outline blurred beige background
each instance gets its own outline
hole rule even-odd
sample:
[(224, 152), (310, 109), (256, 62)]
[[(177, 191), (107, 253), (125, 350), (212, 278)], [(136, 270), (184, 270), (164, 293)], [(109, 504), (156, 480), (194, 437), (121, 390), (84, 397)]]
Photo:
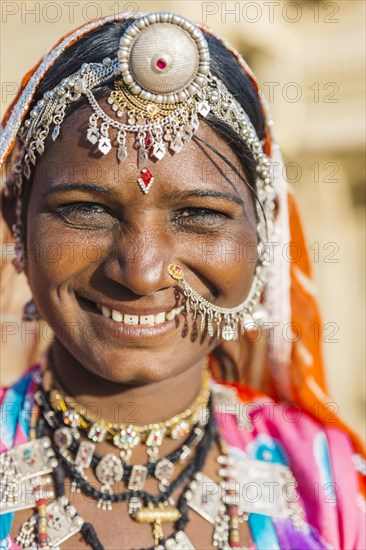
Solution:
[(152, 11), (169, 10), (206, 24), (227, 37), (254, 69), (271, 111), (287, 166), (287, 175), (296, 193), (304, 218), (324, 322), (325, 350), (330, 391), (341, 415), (363, 436), (365, 431), (365, 306), (364, 155), (364, 133), (365, 3), (361, 0), (321, 1), (307, 0), (287, 1), (262, 0), (238, 2), (165, 1), (147, 1), (129, 2), (108, 0), (96, 1), (1, 1), (1, 116), (12, 101), (21, 78), (62, 35), (90, 19), (123, 11)]

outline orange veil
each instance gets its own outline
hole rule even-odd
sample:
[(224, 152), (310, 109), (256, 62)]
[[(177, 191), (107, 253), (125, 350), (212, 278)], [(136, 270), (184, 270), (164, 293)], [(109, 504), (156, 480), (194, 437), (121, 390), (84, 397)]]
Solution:
[[(356, 452), (362, 452), (362, 445), (358, 438), (331, 410), (324, 375), (322, 344), (322, 325), (312, 279), (312, 271), (301, 222), (294, 196), (283, 178), (282, 159), (274, 137), (272, 123), (262, 97), (258, 93), (266, 121), (265, 153), (275, 162), (275, 187), (278, 199), (278, 211), (275, 224), (276, 246), (273, 252), (269, 281), (265, 290), (263, 301), (271, 319), (276, 321), (268, 336), (262, 338), (250, 334), (245, 336), (240, 343), (223, 343), (226, 353), (236, 362), (238, 371), (250, 386), (239, 386), (241, 399), (250, 399), (264, 392), (275, 400), (290, 400), (324, 424), (342, 428), (348, 432), (353, 441)], [(21, 320), (21, 310), (30, 292), (24, 275), (17, 275), (11, 263), (13, 237), (2, 219), (3, 258), (1, 266), (2, 328), (3, 353), (8, 356), (2, 360), (2, 366), (20, 375), (50, 341), (50, 332), (41, 324), (25, 331)], [(87, 33), (114, 20), (121, 20), (127, 18), (123, 13), (94, 21), (84, 25), (62, 38), (50, 51), (23, 79), (20, 91), (5, 116), (1, 136), (0, 157), (2, 179), (4, 183), (8, 171), (17, 132), (28, 110), (39, 82), (58, 57), (69, 47)], [(258, 86), (254, 76), (242, 57), (223, 39), (204, 26), (199, 25), (202, 30), (220, 40), (235, 57), (258, 91)], [(211, 370), (218, 377), (217, 360), (214, 355), (211, 359)], [(253, 379), (256, 390), (251, 389)]]

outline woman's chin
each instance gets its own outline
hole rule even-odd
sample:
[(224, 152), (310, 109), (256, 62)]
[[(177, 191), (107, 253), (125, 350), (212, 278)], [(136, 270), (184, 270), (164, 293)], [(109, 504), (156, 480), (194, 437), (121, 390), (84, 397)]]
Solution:
[[(160, 349), (158, 354), (157, 350), (135, 349), (133, 350), (125, 348), (112, 354), (110, 349), (109, 353), (104, 355), (98, 352), (91, 356), (76, 357), (86, 370), (103, 380), (109, 381), (117, 384), (136, 385), (142, 385), (160, 382), (176, 376), (188, 369), (201, 360), (205, 355), (190, 358), (184, 357), (184, 353), (177, 354), (176, 359), (172, 361), (172, 354), (171, 350)], [(102, 362), (97, 359), (101, 357), (105, 357)]]

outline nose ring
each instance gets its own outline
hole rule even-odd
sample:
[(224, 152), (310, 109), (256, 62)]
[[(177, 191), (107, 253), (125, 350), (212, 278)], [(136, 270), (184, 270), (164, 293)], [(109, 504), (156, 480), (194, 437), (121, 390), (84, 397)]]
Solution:
[(244, 333), (245, 329), (253, 328), (253, 321), (256, 325), (261, 323), (262, 319), (254, 313), (259, 301), (262, 282), (257, 275), (255, 275), (248, 295), (244, 301), (236, 307), (230, 308), (225, 308), (217, 306), (206, 299), (189, 285), (185, 279), (182, 267), (177, 264), (169, 264), (167, 270), (171, 277), (182, 284), (183, 288), (183, 292), (186, 298), (185, 308), (187, 312), (193, 311), (193, 322), (199, 314), (201, 318), (201, 331), (202, 333), (207, 325), (207, 333), (212, 337), (216, 332), (216, 337), (226, 340), (237, 340), (240, 333)]

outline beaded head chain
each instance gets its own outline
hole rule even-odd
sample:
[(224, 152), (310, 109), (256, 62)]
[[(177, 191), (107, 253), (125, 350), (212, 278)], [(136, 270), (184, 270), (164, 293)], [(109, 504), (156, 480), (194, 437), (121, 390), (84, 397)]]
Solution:
[[(244, 314), (251, 314), (254, 307), (258, 302), (265, 281), (264, 268), (267, 262), (267, 246), (272, 226), (275, 194), (270, 171), (270, 162), (263, 150), (262, 145), (248, 116), (221, 81), (210, 72), (210, 57), (208, 45), (203, 33), (195, 24), (178, 15), (167, 13), (151, 13), (133, 21), (121, 37), (115, 59), (106, 58), (96, 63), (84, 63), (78, 71), (63, 80), (52, 90), (47, 91), (31, 111), (18, 133), (23, 146), (23, 156), (18, 164), (18, 177), (29, 179), (31, 175), (31, 167), (45, 150), (45, 140), (50, 134), (53, 141), (57, 140), (69, 105), (85, 96), (92, 110), (89, 120), (86, 136), (91, 145), (104, 155), (109, 154), (115, 142), (118, 163), (127, 159), (126, 134), (133, 135), (138, 153), (138, 165), (140, 172), (136, 180), (143, 193), (147, 194), (154, 182), (154, 173), (147, 166), (149, 159), (160, 161), (168, 152), (179, 153), (198, 129), (201, 117), (205, 118), (211, 112), (235, 131), (246, 143), (256, 163), (256, 190), (260, 203), (256, 200), (258, 259), (255, 277), (247, 299), (239, 308), (241, 316), (235, 311), (228, 310), (227, 325), (230, 329), (228, 339), (235, 338), (239, 321), (245, 326)], [(92, 90), (110, 82), (114, 82), (114, 88), (107, 100), (111, 112), (106, 112), (96, 100)], [(22, 231), (20, 220), (14, 229), (18, 259), (18, 269), (23, 264), (21, 236)], [(218, 335), (225, 335), (220, 329), (223, 312), (217, 312)], [(206, 317), (204, 307), (200, 316)], [(17, 188), (22, 187), (18, 179)]]

